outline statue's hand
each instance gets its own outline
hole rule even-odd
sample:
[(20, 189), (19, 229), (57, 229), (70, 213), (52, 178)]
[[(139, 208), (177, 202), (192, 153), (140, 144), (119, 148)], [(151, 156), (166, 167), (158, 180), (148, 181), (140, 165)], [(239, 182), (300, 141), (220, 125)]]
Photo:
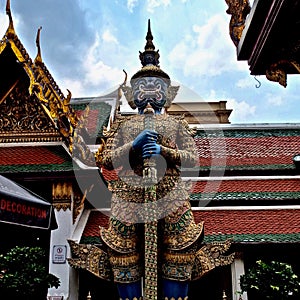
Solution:
[(132, 146), (134, 150), (142, 150), (142, 147), (147, 144), (150, 143), (156, 143), (157, 137), (157, 132), (156, 132), (152, 130), (145, 129), (137, 136), (133, 142), (133, 144)]
[(160, 145), (156, 144), (155, 140), (144, 145), (142, 149), (143, 150), (142, 155), (142, 156), (144, 159), (153, 156), (157, 155), (161, 153), (161, 149)]

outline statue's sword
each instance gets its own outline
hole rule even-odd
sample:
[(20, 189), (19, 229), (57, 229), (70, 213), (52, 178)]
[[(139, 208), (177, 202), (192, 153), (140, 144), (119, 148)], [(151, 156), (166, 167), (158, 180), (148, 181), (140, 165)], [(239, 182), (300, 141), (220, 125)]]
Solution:
[[(157, 173), (155, 159), (153, 158), (145, 158), (143, 164), (143, 176), (145, 187), (145, 193), (144, 197), (145, 207), (145, 222), (144, 226), (145, 244), (145, 267), (144, 290), (144, 300), (158, 300), (158, 259), (158, 238), (157, 229), (156, 196), (156, 191)], [(155, 129), (154, 115), (146, 112), (145, 113), (144, 125), (145, 129)]]

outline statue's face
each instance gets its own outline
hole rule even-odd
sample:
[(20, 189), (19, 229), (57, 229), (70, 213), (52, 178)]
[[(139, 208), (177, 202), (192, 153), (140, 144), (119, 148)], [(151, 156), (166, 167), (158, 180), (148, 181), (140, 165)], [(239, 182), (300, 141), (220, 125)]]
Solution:
[(142, 78), (135, 79), (131, 81), (131, 85), (133, 90), (134, 102), (137, 107), (140, 114), (143, 114), (144, 110), (149, 103), (156, 114), (160, 113), (166, 102), (166, 96), (168, 87), (168, 83), (161, 78), (155, 77), (144, 77)]

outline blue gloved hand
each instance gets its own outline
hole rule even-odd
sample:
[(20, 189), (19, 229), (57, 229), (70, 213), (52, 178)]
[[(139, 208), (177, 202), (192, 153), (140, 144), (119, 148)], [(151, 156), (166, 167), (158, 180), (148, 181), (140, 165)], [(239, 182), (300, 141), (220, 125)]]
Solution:
[(142, 150), (142, 147), (148, 143), (156, 143), (157, 137), (157, 132), (153, 131), (154, 130), (145, 129), (137, 136), (133, 142), (133, 144), (132, 146), (134, 150)]
[(161, 149), (160, 145), (156, 144), (155, 140), (150, 142), (145, 144), (142, 149), (142, 156), (145, 160), (145, 158), (149, 158), (153, 156), (157, 155), (161, 153)]

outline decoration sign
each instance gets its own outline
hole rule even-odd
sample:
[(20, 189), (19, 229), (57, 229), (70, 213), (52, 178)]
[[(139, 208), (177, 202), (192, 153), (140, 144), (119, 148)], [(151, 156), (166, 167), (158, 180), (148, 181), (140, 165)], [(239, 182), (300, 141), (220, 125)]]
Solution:
[(58, 264), (65, 264), (66, 262), (66, 258), (67, 246), (65, 245), (54, 245), (53, 248), (53, 263)]
[(13, 224), (35, 228), (46, 229), (52, 229), (57, 228), (55, 217), (51, 203), (11, 180), (8, 179), (0, 175), (0, 222)]
[(1, 195), (0, 202), (0, 221), (3, 222), (33, 227), (42, 228), (48, 229), (50, 226), (51, 206), (48, 204), (25, 200), (21, 198), (13, 197), (9, 195)]

